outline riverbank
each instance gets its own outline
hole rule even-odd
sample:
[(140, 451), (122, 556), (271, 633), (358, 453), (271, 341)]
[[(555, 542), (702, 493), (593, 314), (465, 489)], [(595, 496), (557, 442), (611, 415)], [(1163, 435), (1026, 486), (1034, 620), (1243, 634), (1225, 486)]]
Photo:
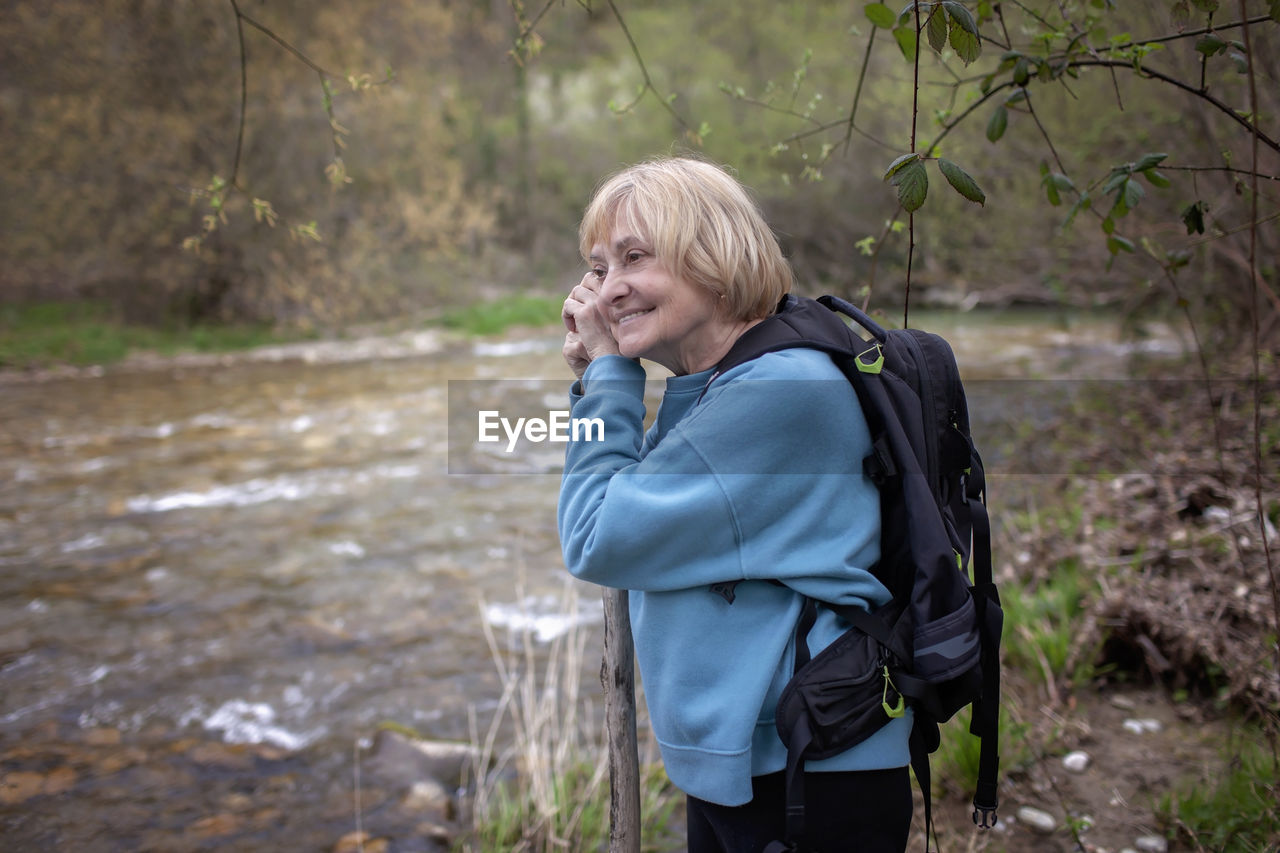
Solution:
[(235, 360), (329, 362), (415, 357), (437, 351), (450, 339), (497, 335), (513, 327), (542, 328), (558, 324), (561, 296), (526, 295), (488, 300), (426, 312), (417, 317), (362, 324), (335, 331), (239, 324), (144, 326), (121, 321), (104, 303), (45, 303), (0, 307), (0, 381), (40, 381), (53, 378), (99, 375), (108, 368), (140, 369), (208, 367), (228, 364)]
[[(595, 590), (582, 590), (580, 610), (559, 607), (564, 575), (554, 531), (554, 477), (447, 474), (447, 385), (457, 379), (564, 375), (555, 329), (477, 338), (442, 326), (217, 354), (148, 355), (68, 375), (6, 379), (0, 466), (0, 766), (0, 831), (32, 846), (106, 849), (122, 843), (178, 850), (217, 846), (334, 849), (355, 825), (390, 849), (425, 849), (413, 792), (376, 779), (364, 744), (385, 720), (438, 740), (484, 740), (508, 689), (483, 632), (517, 651), (506, 672), (525, 665), (523, 630), (539, 663), (565, 623), (585, 630), (577, 721), (592, 732), (599, 620)], [(1055, 365), (1124, 367), (1113, 335), (1054, 324), (993, 333), (972, 314), (952, 338), (964, 363), (996, 367), (1006, 378), (970, 385), (984, 415), (1016, 426), (991, 463), (997, 563), (1007, 614), (1004, 828), (974, 841), (993, 850), (1070, 850), (1077, 841), (1114, 853), (1148, 835), (1215, 850), (1218, 827), (1274, 826), (1275, 808), (1243, 809), (1253, 795), (1271, 796), (1272, 767), (1237, 758), (1267, 743), (1250, 697), (1268, 697), (1269, 594), (1252, 510), (1252, 473), (1260, 470), (1268, 518), (1276, 517), (1275, 450), (1280, 407), (1264, 399), (1264, 464), (1252, 461), (1249, 383), (1223, 380), (1212, 388), (1224, 452), (1217, 452), (1202, 387), (1188, 380), (1025, 381), (1026, 376), (1055, 376)], [(969, 819), (970, 757), (960, 719), (933, 763), (940, 831), (966, 850), (975, 837)], [(574, 766), (567, 815), (600, 816), (601, 781), (589, 749)], [(494, 750), (508, 751), (520, 726), (509, 720), (495, 729)], [(1067, 769), (1062, 760), (1075, 750), (1088, 754), (1084, 773)], [(1073, 406), (1053, 416), (1031, 393)], [(557, 778), (553, 771), (539, 783), (545, 809)], [(1032, 829), (1034, 811), (1048, 813), (1053, 829)], [(1185, 365), (1161, 361), (1158, 376), (1179, 375)], [(507, 779), (530, 762), (510, 752)], [(454, 840), (470, 826), (455, 814)]]
[[(1253, 384), (1231, 380), (1204, 386), (1162, 382), (1133, 382), (1081, 401), (1061, 423), (1048, 425), (1029, 440), (1049, 476), (1007, 479), (992, 485), (1000, 581), (1006, 617), (1004, 648), (1006, 683), (1004, 826), (977, 847), (996, 850), (1271, 850), (1280, 842), (1280, 795), (1273, 755), (1280, 719), (1280, 673), (1276, 665), (1277, 604), (1274, 567), (1280, 506), (1280, 395), (1275, 382), (1264, 385), (1255, 399)], [(969, 836), (961, 787), (949, 782), (951, 818), (945, 830), (961, 841)], [(1263, 429), (1257, 447), (1252, 440), (1255, 423)]]

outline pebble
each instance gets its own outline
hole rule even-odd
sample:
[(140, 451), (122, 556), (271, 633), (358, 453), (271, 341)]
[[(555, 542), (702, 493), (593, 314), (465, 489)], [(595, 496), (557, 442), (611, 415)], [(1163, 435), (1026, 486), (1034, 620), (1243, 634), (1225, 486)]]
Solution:
[(1162, 725), (1159, 720), (1147, 718), (1137, 719), (1131, 718), (1124, 721), (1123, 725), (1124, 729), (1135, 734), (1154, 733), (1162, 730)]
[(1016, 814), (1018, 820), (1026, 824), (1036, 831), (1044, 833), (1053, 833), (1057, 827), (1056, 819), (1047, 812), (1028, 806), (1024, 806), (1019, 808)]
[(1082, 773), (1089, 766), (1091, 759), (1088, 753), (1078, 750), (1069, 753), (1063, 757), (1062, 762), (1065, 769), (1073, 773)]
[(1135, 839), (1135, 845), (1138, 850), (1144, 853), (1167, 853), (1168, 847), (1168, 843), (1166, 839), (1162, 837), (1153, 835), (1147, 835)]
[(448, 819), (451, 806), (451, 799), (448, 791), (436, 780), (425, 780), (414, 784), (410, 789), (401, 802), (402, 807), (408, 811), (418, 813), (430, 813), (444, 819)]

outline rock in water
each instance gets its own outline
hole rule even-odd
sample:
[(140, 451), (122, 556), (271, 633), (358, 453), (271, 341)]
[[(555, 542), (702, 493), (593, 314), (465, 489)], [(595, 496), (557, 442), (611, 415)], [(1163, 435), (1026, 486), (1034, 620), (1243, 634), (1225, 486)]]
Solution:
[(436, 782), (447, 790), (454, 791), (461, 787), (464, 775), (472, 772), (477, 756), (476, 747), (465, 743), (416, 739), (398, 731), (383, 729), (376, 734), (367, 769), (385, 783), (409, 789), (416, 783), (429, 780)]

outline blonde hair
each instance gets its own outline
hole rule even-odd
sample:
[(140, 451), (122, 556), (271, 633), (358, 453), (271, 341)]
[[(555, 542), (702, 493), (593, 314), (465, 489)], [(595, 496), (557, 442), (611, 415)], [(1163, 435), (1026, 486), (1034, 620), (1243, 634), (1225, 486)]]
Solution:
[(620, 226), (652, 244), (656, 256), (674, 275), (708, 289), (725, 299), (729, 317), (745, 321), (767, 317), (792, 287), (792, 271), (762, 213), (743, 185), (721, 168), (708, 162), (681, 157), (654, 159), (624, 169), (601, 183), (585, 211), (579, 230), (581, 255), (587, 260), (593, 247), (608, 242), (615, 227)]

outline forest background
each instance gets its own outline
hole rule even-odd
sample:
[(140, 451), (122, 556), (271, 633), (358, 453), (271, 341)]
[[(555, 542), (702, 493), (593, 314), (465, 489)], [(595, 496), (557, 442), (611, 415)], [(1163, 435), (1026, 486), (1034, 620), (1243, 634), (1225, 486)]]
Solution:
[[(961, 304), (1023, 302), (1119, 307), (1135, 318), (1195, 312), (1206, 336), (1238, 340), (1248, 312), (1250, 189), (1249, 83), (1256, 83), (1263, 140), (1273, 141), (1280, 65), (1274, 3), (1251, 2), (1253, 78), (1246, 74), (1239, 11), (1213, 2), (1039, 3), (955, 4), (990, 43), (961, 58), (945, 34), (961, 20), (941, 13), (943, 51), (922, 50), (915, 68), (899, 41), (909, 28), (882, 4), (801, 3), (365, 2), (56, 0), (14, 3), (0, 24), (2, 130), (11, 165), (0, 174), (0, 304), (51, 300), (92, 302), (119, 320), (155, 325), (253, 321), (281, 328), (336, 329), (357, 320), (413, 315), (481, 297), (560, 291), (577, 275), (576, 220), (595, 182), (619, 165), (657, 154), (690, 151), (731, 166), (756, 192), (807, 291), (835, 291), (887, 312), (902, 302), (909, 248), (914, 295)], [(944, 186), (940, 176), (913, 229), (884, 173), (911, 145), (956, 164), (987, 202), (981, 207)], [(1263, 144), (1256, 256), (1266, 332), (1275, 332), (1280, 153)], [(1144, 66), (1189, 84), (1180, 88), (1136, 70)]]

